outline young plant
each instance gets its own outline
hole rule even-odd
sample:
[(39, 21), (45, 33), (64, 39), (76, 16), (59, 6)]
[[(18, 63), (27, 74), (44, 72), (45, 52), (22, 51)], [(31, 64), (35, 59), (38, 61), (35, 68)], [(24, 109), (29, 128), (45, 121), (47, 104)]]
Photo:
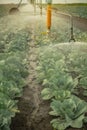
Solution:
[(74, 128), (82, 128), (83, 124), (84, 121), (86, 117), (85, 118), (85, 114), (87, 111), (87, 103), (84, 101), (75, 96), (71, 96), (70, 98), (66, 99), (62, 102), (58, 100), (53, 99), (51, 105), (52, 111), (50, 112), (50, 116), (51, 115), (55, 116), (56, 119), (53, 119), (51, 122), (52, 125), (55, 129), (60, 130), (64, 130), (68, 127), (70, 126)]

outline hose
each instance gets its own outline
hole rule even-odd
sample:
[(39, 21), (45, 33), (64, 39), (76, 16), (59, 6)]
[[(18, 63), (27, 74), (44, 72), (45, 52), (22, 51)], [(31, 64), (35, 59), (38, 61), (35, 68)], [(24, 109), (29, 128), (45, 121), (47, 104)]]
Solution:
[(17, 10), (19, 8), (22, 2), (22, 0), (20, 0), (17, 6)]

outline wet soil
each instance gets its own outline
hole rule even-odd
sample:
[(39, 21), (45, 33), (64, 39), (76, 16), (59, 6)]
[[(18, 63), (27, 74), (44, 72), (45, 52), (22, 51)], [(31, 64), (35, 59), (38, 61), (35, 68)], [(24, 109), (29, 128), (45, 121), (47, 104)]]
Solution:
[(29, 66), (29, 74), (30, 72), (28, 79), (27, 78), (28, 82), (28, 85), (24, 88), (24, 92), (22, 97), (20, 99), (18, 105), (20, 112), (21, 113), (16, 114), (16, 117), (12, 119), (11, 130), (52, 130), (52, 126), (50, 124), (51, 116), (48, 115), (50, 114), (48, 114), (50, 110), (49, 104), (51, 104), (47, 101), (43, 101), (41, 97), (41, 93), (40, 95), (42, 89), (41, 85), (37, 83), (36, 76), (37, 72), (36, 74), (37, 58), (38, 47), (37, 49), (34, 45), (34, 43), (31, 43), (30, 47), (29, 58), (30, 65)]

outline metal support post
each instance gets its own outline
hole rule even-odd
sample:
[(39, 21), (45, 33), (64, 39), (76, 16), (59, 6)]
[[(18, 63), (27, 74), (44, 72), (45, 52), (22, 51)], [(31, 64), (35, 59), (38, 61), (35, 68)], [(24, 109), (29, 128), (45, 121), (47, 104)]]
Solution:
[(52, 7), (51, 3), (52, 5), (52, 0), (46, 0), (47, 4), (47, 17), (46, 21), (47, 29), (47, 34), (51, 33), (50, 32), (51, 27), (51, 23), (52, 11)]

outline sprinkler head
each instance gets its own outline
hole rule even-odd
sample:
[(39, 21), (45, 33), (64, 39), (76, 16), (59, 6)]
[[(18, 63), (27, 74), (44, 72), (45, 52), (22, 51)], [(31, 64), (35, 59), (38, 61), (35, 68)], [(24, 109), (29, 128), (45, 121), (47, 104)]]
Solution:
[(47, 34), (51, 33), (50, 32), (50, 29), (47, 29)]

